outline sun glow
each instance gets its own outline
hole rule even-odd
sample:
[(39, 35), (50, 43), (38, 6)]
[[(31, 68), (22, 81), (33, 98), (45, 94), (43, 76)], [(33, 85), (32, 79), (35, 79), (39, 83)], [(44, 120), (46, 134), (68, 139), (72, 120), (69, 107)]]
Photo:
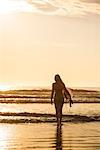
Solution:
[(0, 85), (0, 91), (3, 91), (10, 90), (11, 87), (8, 85)]
[(7, 14), (11, 12), (11, 10), (12, 12), (14, 8), (13, 7), (11, 3), (12, 2), (10, 2), (7, 0), (0, 0), (0, 13), (3, 14)]
[(29, 4), (23, 0), (19, 1), (5, 0), (0, 0), (0, 14), (9, 14), (15, 12), (32, 12), (33, 7)]

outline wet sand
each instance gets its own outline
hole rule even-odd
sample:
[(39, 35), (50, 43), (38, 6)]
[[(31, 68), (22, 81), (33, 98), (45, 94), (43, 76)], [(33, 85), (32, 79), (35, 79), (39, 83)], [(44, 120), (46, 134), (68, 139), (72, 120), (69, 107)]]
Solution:
[(24, 124), (0, 124), (0, 150), (43, 150), (41, 149), (48, 150), (99, 150), (100, 148), (100, 122), (91, 122), (87, 123), (62, 123), (64, 124), (60, 127), (57, 127), (56, 123), (42, 123)]

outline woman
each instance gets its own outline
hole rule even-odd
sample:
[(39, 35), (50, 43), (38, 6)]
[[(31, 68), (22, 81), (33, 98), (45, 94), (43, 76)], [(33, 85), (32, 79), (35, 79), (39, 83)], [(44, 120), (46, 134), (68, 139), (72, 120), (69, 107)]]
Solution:
[(52, 88), (51, 99), (51, 104), (54, 102), (52, 100), (54, 95), (54, 101), (56, 112), (57, 123), (60, 124), (62, 119), (62, 110), (64, 102), (64, 97), (66, 97), (66, 100), (68, 98), (70, 102), (70, 106), (71, 108), (71, 103), (73, 103), (71, 99), (71, 95), (70, 94), (66, 88), (59, 75), (57, 75), (59, 74), (55, 75), (55, 83), (52, 84)]

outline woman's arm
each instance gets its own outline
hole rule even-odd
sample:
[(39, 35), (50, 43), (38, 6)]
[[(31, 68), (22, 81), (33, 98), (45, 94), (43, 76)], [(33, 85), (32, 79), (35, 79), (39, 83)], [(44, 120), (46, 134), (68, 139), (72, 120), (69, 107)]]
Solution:
[(53, 103), (52, 98), (53, 100), (54, 90), (54, 84), (53, 82), (52, 87), (51, 98), (51, 105)]

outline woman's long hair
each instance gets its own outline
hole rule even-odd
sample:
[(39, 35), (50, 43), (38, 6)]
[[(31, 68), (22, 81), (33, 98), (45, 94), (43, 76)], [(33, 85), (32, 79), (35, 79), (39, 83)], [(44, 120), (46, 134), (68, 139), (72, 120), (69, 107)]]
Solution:
[[(55, 81), (59, 83), (61, 83), (65, 88), (65, 85), (61, 78), (59, 74), (56, 74), (55, 77)], [(72, 92), (71, 89), (69, 89), (67, 88), (68, 93), (72, 96)]]
[(56, 74), (55, 77), (55, 81), (60, 83), (64, 85), (64, 84), (59, 74)]

